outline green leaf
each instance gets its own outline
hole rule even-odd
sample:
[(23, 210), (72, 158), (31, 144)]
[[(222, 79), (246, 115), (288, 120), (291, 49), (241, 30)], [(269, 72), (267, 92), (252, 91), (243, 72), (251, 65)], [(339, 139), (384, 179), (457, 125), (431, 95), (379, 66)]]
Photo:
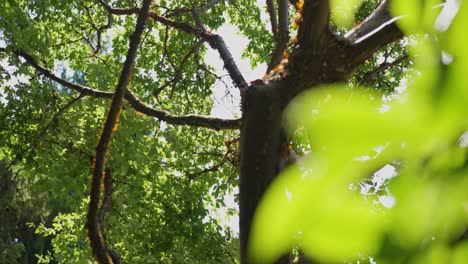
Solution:
[(330, 0), (331, 13), (331, 17), (338, 25), (346, 28), (350, 28), (353, 24), (355, 20), (355, 13), (363, 3), (366, 0), (350, 0), (346, 1), (340, 0)]
[(397, 24), (401, 27), (404, 32), (408, 34), (412, 34), (432, 32), (434, 31), (434, 24), (437, 17), (440, 12), (442, 0), (416, 0), (412, 1), (400, 0), (390, 1), (391, 14), (395, 17), (402, 17), (401, 19), (397, 20)]

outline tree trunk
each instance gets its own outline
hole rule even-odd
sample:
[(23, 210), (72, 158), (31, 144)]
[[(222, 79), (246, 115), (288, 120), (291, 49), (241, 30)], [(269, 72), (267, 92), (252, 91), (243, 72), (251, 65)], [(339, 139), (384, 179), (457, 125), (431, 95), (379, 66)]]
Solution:
[(280, 159), (281, 145), (281, 114), (282, 110), (280, 106), (279, 91), (270, 85), (259, 84), (250, 86), (245, 93), (243, 97), (243, 123), (241, 129), (241, 157), (239, 190), (240, 230), (240, 241), (241, 263), (248, 263), (247, 256), (247, 249), (252, 222), (255, 210), (261, 197), (269, 185), (278, 174), (278, 163)]

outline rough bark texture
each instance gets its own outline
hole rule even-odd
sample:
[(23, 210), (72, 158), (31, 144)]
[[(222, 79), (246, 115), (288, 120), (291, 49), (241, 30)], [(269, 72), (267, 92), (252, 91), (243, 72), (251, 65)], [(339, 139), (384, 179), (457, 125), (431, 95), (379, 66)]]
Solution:
[(131, 79), (135, 60), (143, 31), (148, 15), (148, 11), (152, 0), (144, 0), (142, 8), (137, 20), (135, 31), (131, 36), (126, 59), (122, 69), (120, 77), (100, 135), (93, 160), (93, 167), (90, 191), (90, 198), (88, 210), (86, 227), (88, 232), (87, 234), (89, 239), (95, 260), (102, 264), (114, 264), (121, 263), (120, 259), (117, 254), (108, 247), (103, 231), (102, 224), (99, 220), (104, 218), (103, 212), (105, 212), (105, 203), (101, 204), (101, 189), (104, 184), (107, 190), (111, 190), (111, 181), (104, 181), (104, 178), (111, 179), (110, 173), (104, 174), (109, 148), (113, 133), (116, 130), (121, 111), (124, 98)]
[[(330, 13), (329, 0), (307, 0), (295, 6), (302, 15), (295, 46), (284, 66), (286, 72), (279, 78), (267, 78), (264, 83), (258, 82), (248, 87), (243, 93), (243, 120), (241, 128), (240, 202), (240, 221), (241, 263), (250, 263), (248, 257), (248, 246), (250, 230), (256, 207), (270, 183), (276, 178), (279, 172), (279, 165), (285, 157), (282, 154), (282, 146), (288, 144), (287, 139), (282, 136), (281, 119), (284, 108), (300, 93), (323, 84), (344, 81), (354, 72), (355, 68), (372, 56), (374, 52), (388, 44), (403, 37), (402, 32), (393, 23), (397, 20), (391, 18), (388, 11), (388, 1), (382, 1), (371, 16), (345, 36), (340, 36), (330, 30), (329, 21)], [(275, 263), (290, 263), (288, 256), (284, 256)], [(315, 263), (303, 258), (302, 263)]]
[(239, 186), (240, 198), (239, 204), (240, 214), (241, 263), (247, 263), (247, 251), (246, 249), (251, 227), (252, 219), (259, 200), (269, 185), (277, 174), (277, 166), (279, 159), (281, 123), (281, 110), (279, 102), (279, 92), (270, 85), (257, 85), (249, 87), (243, 99), (243, 123), (241, 129), (241, 173)]

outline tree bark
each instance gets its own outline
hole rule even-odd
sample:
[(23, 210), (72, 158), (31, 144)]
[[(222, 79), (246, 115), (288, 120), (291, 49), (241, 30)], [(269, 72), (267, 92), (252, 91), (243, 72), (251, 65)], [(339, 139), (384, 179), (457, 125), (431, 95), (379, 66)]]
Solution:
[(281, 111), (279, 96), (279, 92), (274, 85), (268, 85), (260, 84), (249, 87), (243, 97), (243, 121), (241, 129), (241, 161), (239, 190), (240, 194), (239, 202), (240, 216), (240, 225), (241, 263), (248, 263), (247, 254), (248, 239), (250, 234), (252, 221), (254, 213), (260, 199), (267, 188), (276, 176), (278, 171), (277, 165), (280, 157), (281, 135)]
[[(240, 228), (240, 252), (242, 264), (252, 263), (248, 260), (248, 249), (249, 237), (256, 207), (267, 188), (280, 172), (280, 164), (283, 158), (282, 150), (288, 143), (283, 133), (281, 121), (284, 108), (300, 93), (323, 84), (346, 81), (358, 66), (372, 56), (374, 52), (388, 44), (402, 38), (403, 34), (393, 22), (397, 21), (391, 17), (388, 11), (388, 0), (382, 1), (371, 16), (345, 36), (340, 36), (330, 30), (329, 25), (329, 4), (327, 0), (310, 0), (305, 2), (302, 11), (303, 20), (298, 30), (297, 43), (290, 55), (288, 63), (284, 65), (286, 74), (279, 79), (271, 78), (271, 82), (256, 82), (245, 89), (241, 91), (243, 103), (243, 121), (241, 127), (241, 155), (239, 192)], [(276, 263), (290, 263), (289, 258), (285, 256), (279, 259)], [(303, 263), (316, 263), (310, 260), (302, 259)]]

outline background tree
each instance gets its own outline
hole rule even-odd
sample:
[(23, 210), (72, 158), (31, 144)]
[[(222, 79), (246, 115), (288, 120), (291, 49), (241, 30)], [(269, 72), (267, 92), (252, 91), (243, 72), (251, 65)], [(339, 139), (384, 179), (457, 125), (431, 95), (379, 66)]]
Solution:
[[(253, 217), (261, 196), (286, 165), (294, 162), (292, 148), (301, 153), (309, 149), (302, 133), (287, 134), (282, 122), (284, 110), (298, 94), (325, 84), (350, 81), (351, 86), (370, 85), (389, 95), (399, 84), (410, 61), (405, 48), (411, 42), (395, 24), (399, 17), (390, 15), (389, 1), (337, 1), (315, 0), (304, 1), (266, 0), (263, 7), (255, 1), (132, 1), (128, 0), (34, 1), (7, 0), (0, 3), (0, 28), (3, 38), (1, 49), (2, 69), (1, 133), (2, 188), (6, 188), (4, 203), (15, 209), (15, 213), (1, 212), (9, 216), (25, 215), (23, 222), (13, 220), (3, 240), (1, 258), (31, 263), (34, 254), (39, 262), (81, 263), (91, 261), (93, 254), (102, 263), (182, 263), (235, 263), (240, 246), (240, 263), (248, 263), (247, 247), (249, 243)], [(214, 83), (220, 79), (203, 59), (208, 48), (216, 50), (233, 84), (242, 97), (242, 117), (238, 119), (209, 118)], [(247, 83), (223, 39), (215, 33), (227, 19), (250, 41), (244, 53), (253, 64), (267, 63), (267, 73), (260, 79)], [(225, 207), (224, 194), (239, 185), (240, 241), (211, 216), (208, 209)], [(284, 264), (289, 261), (288, 245), (272, 245), (271, 254), (257, 254)], [(34, 232), (43, 235), (40, 247), (31, 247), (19, 232), (28, 221), (30, 237)], [(313, 252), (306, 247), (307, 257), (327, 260), (321, 252)], [(29, 204), (35, 213), (25, 214), (26, 207), (19, 208), (19, 200)], [(437, 1), (424, 1), (423, 17)], [(269, 15), (269, 26), (262, 23), (262, 14)], [(87, 245), (84, 229), (86, 225), (92, 249)], [(408, 35), (416, 33), (403, 24)], [(18, 258), (25, 247), (27, 253)], [(22, 191), (11, 191), (14, 186)]]

